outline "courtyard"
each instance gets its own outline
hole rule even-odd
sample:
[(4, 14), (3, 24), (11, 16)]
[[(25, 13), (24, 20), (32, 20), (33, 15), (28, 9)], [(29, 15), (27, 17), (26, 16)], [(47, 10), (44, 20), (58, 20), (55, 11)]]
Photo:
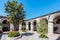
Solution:
[[(1, 10), (3, 9), (3, 11), (0, 11), (2, 13), (3, 13), (2, 16), (0, 16), (0, 40), (60, 40), (60, 10), (58, 10), (57, 11), (55, 10), (57, 7), (54, 9), (54, 11), (52, 11), (53, 9), (52, 8), (53, 8), (58, 5), (58, 4), (56, 6), (55, 3), (59, 3), (60, 6), (60, 2), (59, 1), (56, 1), (57, 2), (51, 1), (51, 4), (50, 1), (47, 1), (47, 2), (44, 1), (44, 2), (39, 0), (37, 1), (31, 1), (33, 5), (31, 5), (30, 1), (27, 0), (26, 2), (25, 0), (22, 1), (21, 0), (12, 0), (12, 1), (11, 0), (2, 1), (2, 3), (0, 3), (1, 5), (3, 2), (4, 6), (2, 5), (1, 8), (3, 8)], [(49, 5), (51, 5), (52, 6), (52, 8)], [(41, 7), (43, 7), (41, 11)], [(35, 5), (35, 3), (38, 5)], [(52, 5), (55, 5), (54, 7)], [(33, 2), (35, 2), (34, 4)], [(50, 10), (50, 12), (48, 12)], [(46, 13), (45, 15), (44, 13)], [(5, 15), (4, 17), (3, 15)], [(42, 2), (42, 3), (39, 3)], [(44, 5), (44, 6), (41, 6)], [(2, 12), (5, 11), (5, 12)], [(54, 4), (53, 3), (54, 2)], [(45, 4), (45, 3), (47, 3)], [(26, 6), (24, 7), (24, 6)], [(60, 7), (58, 9), (59, 9)], [(46, 8), (44, 9), (44, 8)], [(26, 11), (28, 11), (26, 12)], [(28, 14), (28, 13), (30, 13)], [(47, 14), (47, 13), (49, 13)], [(43, 15), (41, 16), (41, 15)], [(37, 16), (39, 16), (37, 17)], [(20, 2), (21, 1), (21, 2)], [(49, 3), (49, 4), (48, 3)], [(51, 8), (51, 9), (50, 8)], [(46, 11), (45, 11), (46, 10)], [(5, 14), (4, 14), (5, 13)], [(31, 18), (30, 18), (31, 17)]]
[[(16, 39), (14, 40), (40, 40), (39, 35), (41, 35), (36, 32), (27, 32), (23, 33), (22, 31), (21, 36), (20, 38), (20, 36)], [(60, 36), (59, 38), (60, 35), (58, 34), (53, 34), (49, 35), (46, 36), (49, 36), (49, 40), (60, 40)], [(0, 40), (8, 40), (7, 37), (7, 32), (5, 32), (1, 35), (0, 33)]]

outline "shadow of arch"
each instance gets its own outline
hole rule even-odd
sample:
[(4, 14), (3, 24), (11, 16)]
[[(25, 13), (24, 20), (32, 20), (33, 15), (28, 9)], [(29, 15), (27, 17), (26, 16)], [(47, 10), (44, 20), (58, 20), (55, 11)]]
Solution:
[(55, 40), (60, 40), (60, 35), (59, 37)]
[(30, 36), (34, 34), (35, 33), (23, 33), (20, 35), (25, 36)]

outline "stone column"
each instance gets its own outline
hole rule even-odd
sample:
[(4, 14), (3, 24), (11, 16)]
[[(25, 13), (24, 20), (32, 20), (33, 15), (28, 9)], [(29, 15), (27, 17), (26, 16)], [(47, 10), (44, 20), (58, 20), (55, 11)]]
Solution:
[(53, 34), (53, 22), (49, 21), (48, 24), (48, 34)]
[(14, 26), (11, 22), (10, 25), (10, 31), (14, 30)]
[(31, 20), (31, 31), (33, 31), (33, 22)]
[(20, 22), (19, 27), (19, 33), (20, 33), (22, 28), (22, 24)]
[(26, 31), (28, 31), (28, 22), (26, 22)]
[(40, 22), (40, 19), (37, 19), (37, 24), (41, 23)]

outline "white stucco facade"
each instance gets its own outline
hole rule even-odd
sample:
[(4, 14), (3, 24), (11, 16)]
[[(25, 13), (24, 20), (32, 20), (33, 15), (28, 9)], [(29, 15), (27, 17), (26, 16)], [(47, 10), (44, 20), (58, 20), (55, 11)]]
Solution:
[[(60, 16), (60, 11), (55, 12), (45, 15), (27, 20), (26, 21), (24, 21), (26, 23), (26, 29), (27, 31), (35, 31), (33, 29), (34, 28), (34, 25), (33, 24), (34, 24), (34, 21), (36, 21), (37, 24), (40, 21), (40, 19), (46, 19), (48, 23), (48, 34), (53, 34), (53, 26), (55, 25), (53, 24), (54, 18), (56, 18), (57, 16)], [(22, 29), (22, 24), (19, 24), (19, 31), (23, 31), (21, 30)], [(6, 18), (5, 19), (1, 18), (0, 22), (2, 23), (4, 19), (5, 20)], [(30, 25), (27, 24), (30, 22)], [(11, 27), (10, 28), (12, 27), (12, 24), (10, 25)], [(30, 26), (30, 30), (29, 30), (29, 26)], [(2, 19), (3, 19), (3, 20)]]

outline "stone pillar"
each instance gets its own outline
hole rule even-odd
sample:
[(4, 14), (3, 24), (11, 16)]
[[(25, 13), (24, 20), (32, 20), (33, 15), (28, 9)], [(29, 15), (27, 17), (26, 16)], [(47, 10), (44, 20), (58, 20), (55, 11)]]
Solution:
[(11, 22), (10, 25), (10, 31), (14, 30), (14, 26)]
[(19, 33), (20, 33), (22, 28), (22, 24), (20, 22), (19, 27)]
[(37, 24), (40, 23), (40, 19), (37, 19)]
[(26, 22), (26, 31), (28, 31), (28, 22)]
[(53, 22), (49, 21), (48, 24), (48, 34), (53, 34)]
[(33, 31), (33, 22), (31, 20), (31, 31)]

